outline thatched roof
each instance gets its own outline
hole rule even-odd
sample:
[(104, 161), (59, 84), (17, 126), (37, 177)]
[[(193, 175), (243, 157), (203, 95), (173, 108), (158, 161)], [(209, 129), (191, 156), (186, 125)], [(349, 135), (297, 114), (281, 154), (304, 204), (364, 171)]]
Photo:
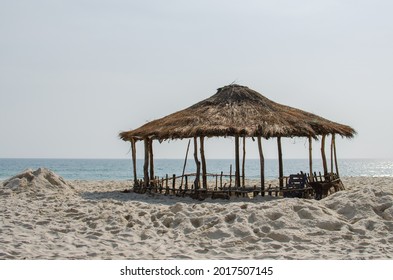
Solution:
[(120, 138), (126, 141), (133, 139), (142, 139), (147, 137), (160, 140), (189, 138), (197, 136), (211, 137), (216, 136), (246, 136), (250, 137), (261, 136), (265, 138), (276, 137), (306, 137), (310, 136), (315, 138), (319, 135), (336, 134), (346, 137), (353, 137), (356, 132), (351, 127), (330, 121), (311, 113), (273, 102), (259, 93), (247, 87), (233, 84), (218, 89), (216, 94), (190, 107), (167, 116), (147, 123), (136, 129), (120, 133)]

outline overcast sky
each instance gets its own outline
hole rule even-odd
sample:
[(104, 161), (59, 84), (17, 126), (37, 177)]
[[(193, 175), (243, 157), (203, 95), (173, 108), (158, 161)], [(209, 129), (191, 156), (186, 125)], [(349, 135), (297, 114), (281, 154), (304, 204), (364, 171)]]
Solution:
[[(338, 156), (342, 158), (393, 158), (393, 15), (393, 1), (386, 0), (360, 1), (333, 0), (323, 1), (260, 1), (201, 0), (197, 1), (171, 0), (162, 1), (136, 0), (86, 1), (0, 0), (0, 157), (79, 158), (129, 158), (129, 144), (118, 139), (118, 132), (139, 127), (147, 122), (185, 108), (214, 94), (217, 88), (235, 82), (250, 87), (274, 101), (315, 113), (331, 120), (352, 126), (359, 134), (352, 140), (337, 138)], [(206, 145), (207, 158), (233, 158), (233, 139), (208, 139)], [(184, 140), (154, 145), (155, 156), (159, 158), (183, 158), (188, 142)], [(306, 140), (297, 138), (284, 141), (283, 153), (286, 158), (307, 158)], [(263, 141), (266, 157), (276, 158), (276, 140)], [(257, 144), (249, 139), (247, 158), (257, 158)], [(320, 142), (314, 142), (314, 155), (318, 158)], [(142, 157), (142, 145), (138, 145), (138, 156)]]

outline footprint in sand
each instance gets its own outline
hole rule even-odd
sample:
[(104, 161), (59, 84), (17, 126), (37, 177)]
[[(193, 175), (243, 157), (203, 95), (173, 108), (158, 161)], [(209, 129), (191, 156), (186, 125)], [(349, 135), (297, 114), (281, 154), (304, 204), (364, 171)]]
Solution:
[(266, 234), (271, 232), (271, 228), (268, 226), (262, 226), (261, 229), (262, 232)]
[(333, 221), (328, 220), (324, 221), (320, 221), (315, 225), (319, 228), (330, 231), (340, 231), (344, 224), (343, 222), (337, 221)]
[(281, 242), (288, 242), (292, 239), (289, 236), (282, 234), (278, 232), (272, 232), (266, 236), (274, 240)]
[(304, 208), (300, 210), (297, 212), (297, 216), (298, 215), (300, 219), (315, 219), (315, 218), (313, 214), (310, 210)]
[(170, 228), (172, 225), (173, 221), (174, 221), (172, 217), (166, 217), (162, 223), (165, 227)]
[(240, 238), (246, 237), (251, 235), (251, 234), (247, 227), (240, 227), (238, 226), (233, 228), (233, 232), (236, 237), (242, 237)]
[(203, 222), (203, 219), (201, 218), (191, 218), (190, 221), (192, 225), (196, 228), (202, 227), (201, 226)]
[(278, 212), (268, 212), (270, 213), (266, 213), (266, 215), (269, 219), (273, 221), (277, 220), (283, 216), (283, 214)]
[(225, 232), (220, 229), (218, 229), (207, 233), (207, 237), (211, 239), (219, 239), (224, 238), (232, 236), (226, 232)]
[(39, 225), (48, 225), (50, 222), (50, 220), (40, 220), (42, 221), (38, 221), (34, 224)]
[(237, 216), (237, 215), (233, 213), (231, 214), (226, 215), (224, 219), (226, 223), (232, 224), (235, 220)]

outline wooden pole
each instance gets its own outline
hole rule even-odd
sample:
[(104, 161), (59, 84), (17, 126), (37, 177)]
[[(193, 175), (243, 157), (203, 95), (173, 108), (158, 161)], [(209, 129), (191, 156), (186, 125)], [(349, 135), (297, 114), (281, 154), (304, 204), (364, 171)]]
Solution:
[(206, 163), (204, 151), (204, 136), (201, 136), (200, 139), (200, 152), (201, 156), (202, 170), (202, 178), (203, 188), (206, 189), (207, 189), (207, 185), (206, 168)]
[(332, 137), (333, 144), (334, 156), (336, 171), (337, 176), (339, 177), (339, 172), (337, 160), (336, 148), (335, 135), (334, 133), (332, 136)]
[(173, 174), (172, 177), (172, 193), (175, 194), (176, 192), (176, 182), (175, 184), (176, 180), (176, 174)]
[(246, 140), (244, 135), (243, 138), (243, 151), (242, 168), (242, 185), (244, 188), (245, 184), (245, 158), (246, 154), (245, 143)]
[(313, 137), (309, 136), (309, 168), (310, 176), (310, 180), (313, 181), (313, 175), (312, 158), (312, 138)]
[(261, 195), (264, 196), (265, 196), (265, 173), (264, 158), (262, 146), (261, 138), (259, 135), (257, 139), (258, 143), (258, 146), (260, 162), (260, 167), (261, 185)]
[(133, 162), (133, 169), (134, 181), (134, 185), (136, 185), (138, 184), (137, 179), (137, 175), (136, 158), (136, 145), (135, 140), (133, 137), (131, 140), (132, 162)]
[(186, 165), (188, 156), (189, 149), (191, 140), (191, 138), (188, 142), (187, 148), (186, 152), (185, 159), (183, 167), (182, 175), (181, 179), (181, 183), (180, 186), (184, 185), (183, 184), (183, 179), (185, 172)]
[(279, 186), (282, 187), (283, 187), (284, 183), (283, 182), (283, 167), (282, 150), (281, 141), (281, 137), (277, 137), (278, 152), (279, 168)]
[(153, 181), (154, 181), (154, 167), (153, 150), (153, 141), (150, 137), (149, 142), (149, 156), (150, 172), (150, 180)]
[(150, 139), (146, 138), (144, 140), (144, 185), (146, 188), (149, 184), (149, 174), (148, 170), (149, 166), (149, 140)]
[(233, 186), (232, 185), (232, 164), (230, 164), (230, 180), (229, 187)]
[(239, 153), (239, 136), (235, 136), (235, 187), (240, 187), (240, 170)]
[(325, 150), (325, 145), (326, 135), (324, 135), (322, 136), (321, 145), (321, 153), (323, 164), (324, 174), (326, 177), (328, 172), (327, 168), (327, 164)]
[(195, 190), (199, 189), (200, 171), (200, 161), (198, 159), (198, 152), (197, 141), (197, 137), (194, 137), (194, 157), (196, 165), (196, 177), (194, 183)]
[(333, 139), (333, 133), (331, 137), (330, 153), (330, 158), (331, 162), (330, 169), (330, 173), (333, 174), (334, 172), (333, 167), (334, 169), (334, 157), (333, 153), (334, 153), (333, 149), (335, 148), (333, 148), (334, 144)]

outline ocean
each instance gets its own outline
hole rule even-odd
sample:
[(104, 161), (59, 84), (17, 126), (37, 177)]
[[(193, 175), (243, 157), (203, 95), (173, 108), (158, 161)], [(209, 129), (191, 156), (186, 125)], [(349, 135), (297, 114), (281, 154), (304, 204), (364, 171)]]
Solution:
[[(49, 168), (67, 180), (128, 180), (133, 178), (132, 165), (132, 161), (127, 159), (0, 159), (0, 180), (5, 180), (29, 168), (34, 169), (41, 167)], [(368, 176), (377, 177), (386, 176), (393, 177), (393, 160), (371, 159), (340, 159), (338, 163), (341, 177), (356, 176)], [(183, 170), (184, 160), (178, 159), (155, 159), (155, 176), (163, 177), (167, 174), (172, 177), (172, 174), (181, 175)], [(208, 173), (214, 173), (219, 174), (222, 170), (225, 174), (229, 174), (231, 164), (234, 175), (234, 160), (226, 159), (208, 159), (206, 162)], [(294, 174), (300, 171), (309, 172), (308, 159), (284, 159), (283, 163), (284, 167), (284, 175)], [(259, 179), (259, 159), (247, 159), (245, 164), (246, 178), (253, 179)], [(277, 159), (267, 159), (265, 162), (265, 175), (267, 179), (273, 179), (278, 177), (278, 163)], [(143, 159), (137, 159), (137, 173), (139, 178), (143, 178)], [(193, 160), (188, 160), (186, 166), (186, 173), (195, 173), (195, 164)], [(313, 159), (313, 170), (317, 172), (323, 170), (321, 160)], [(330, 161), (328, 161), (328, 166), (330, 169)]]

